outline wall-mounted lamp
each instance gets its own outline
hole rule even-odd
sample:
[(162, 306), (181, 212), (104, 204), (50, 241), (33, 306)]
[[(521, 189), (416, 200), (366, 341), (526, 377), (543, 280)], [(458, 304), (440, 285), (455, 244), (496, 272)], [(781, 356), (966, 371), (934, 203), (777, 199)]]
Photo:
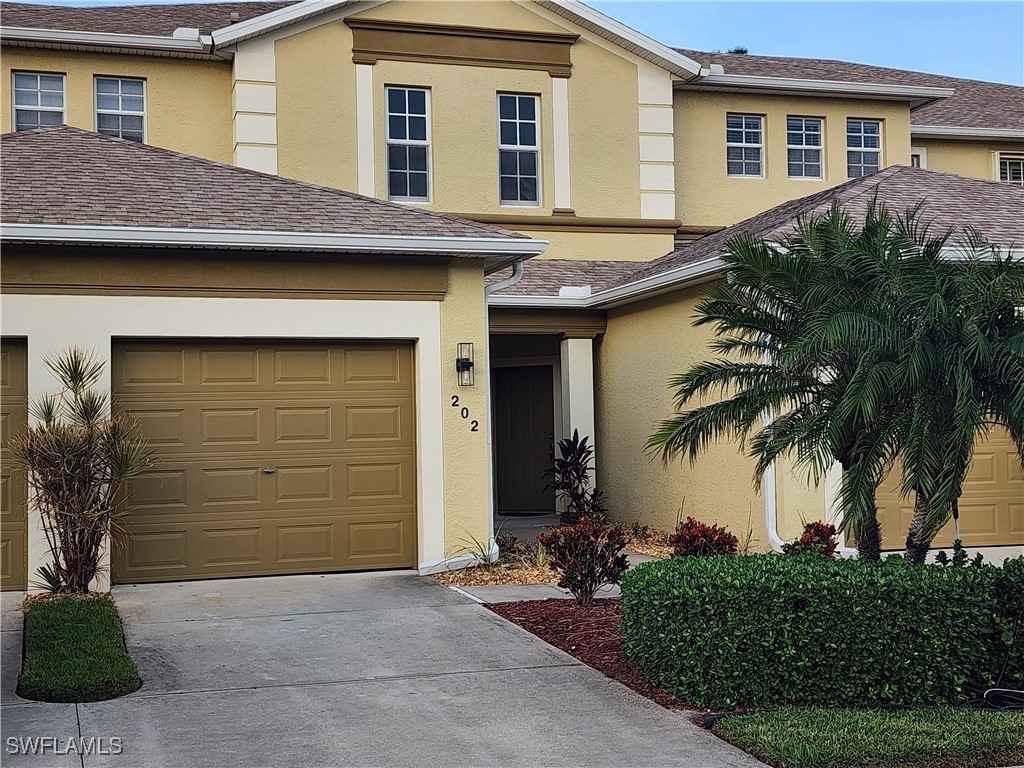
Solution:
[(474, 386), (474, 376), (473, 343), (458, 343), (457, 348), (456, 370), (458, 374), (458, 384), (461, 386)]

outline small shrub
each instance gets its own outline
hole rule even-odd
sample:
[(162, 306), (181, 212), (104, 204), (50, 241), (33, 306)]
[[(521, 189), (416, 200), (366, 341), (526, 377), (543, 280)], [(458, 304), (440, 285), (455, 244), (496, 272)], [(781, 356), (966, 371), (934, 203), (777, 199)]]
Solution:
[(508, 532), (498, 532), (495, 537), (495, 543), (499, 551), (500, 560), (507, 561), (525, 558), (528, 553), (528, 548), (514, 533)]
[(685, 521), (677, 524), (676, 530), (669, 540), (673, 548), (673, 557), (703, 557), (719, 555), (736, 555), (739, 544), (738, 538), (724, 527), (720, 527), (716, 524), (709, 525), (688, 516)]
[(941, 566), (962, 567), (968, 566), (977, 568), (982, 566), (984, 562), (984, 558), (982, 552), (977, 552), (973, 558), (970, 558), (960, 539), (955, 539), (952, 546), (953, 554), (951, 559), (945, 552), (940, 550), (936, 555), (934, 560)]
[(796, 541), (783, 544), (783, 553), (789, 555), (800, 555), (807, 554), (816, 555), (831, 559), (835, 557), (835, 551), (838, 545), (835, 526), (821, 521), (816, 521), (805, 524), (802, 535)]
[(550, 557), (550, 566), (560, 575), (559, 586), (569, 590), (575, 596), (578, 606), (591, 607), (596, 591), (606, 584), (617, 584), (628, 567), (628, 561), (623, 552), (627, 541), (625, 529), (620, 525), (606, 524), (587, 518), (581, 518), (576, 524), (559, 526), (552, 529), (551, 533), (538, 536), (538, 541)]
[(561, 520), (562, 525), (572, 525), (582, 518), (602, 521), (607, 510), (602, 490), (591, 487), (591, 463), (594, 453), (593, 447), (588, 444), (589, 439), (586, 435), (581, 438), (577, 430), (574, 430), (571, 438), (564, 439), (558, 442), (558, 455), (553, 460), (552, 466), (544, 472), (544, 476), (550, 477), (551, 481), (547, 487), (554, 490), (556, 498), (564, 504)]
[(1020, 688), (1024, 683), (1024, 653), (1020, 653), (1024, 594), (1024, 557), (1006, 561), (1002, 567), (954, 568), (906, 565), (901, 559), (879, 562), (811, 557), (783, 557), (767, 554), (744, 557), (680, 558), (641, 564), (621, 579), (625, 650), (643, 671), (662, 688), (699, 707), (715, 708), (820, 705), (824, 706), (958, 704), (977, 699), (989, 687)]

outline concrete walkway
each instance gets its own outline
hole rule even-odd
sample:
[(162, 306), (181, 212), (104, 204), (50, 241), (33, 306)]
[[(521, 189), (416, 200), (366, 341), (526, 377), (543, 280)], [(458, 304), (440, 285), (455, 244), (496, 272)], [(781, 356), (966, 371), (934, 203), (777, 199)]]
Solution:
[(124, 745), (121, 756), (25, 757), (3, 754), (3, 766), (112, 766), (156, 768), (291, 768), (369, 766), (672, 766), (752, 768), (763, 764), (601, 674), (433, 580), (404, 574), (374, 574), (212, 581), (116, 588), (114, 593), (124, 619), (128, 644), (145, 680), (142, 690), (120, 700), (74, 705), (49, 705), (20, 701), (13, 693), (20, 653), (20, 614), (6, 614), (4, 628), (2, 744), (11, 736), (119, 737)]

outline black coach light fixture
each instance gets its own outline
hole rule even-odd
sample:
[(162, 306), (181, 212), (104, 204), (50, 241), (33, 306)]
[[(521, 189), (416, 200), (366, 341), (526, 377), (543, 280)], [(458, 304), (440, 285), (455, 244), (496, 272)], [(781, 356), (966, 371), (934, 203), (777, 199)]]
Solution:
[(458, 343), (457, 348), (456, 370), (458, 375), (458, 384), (461, 386), (474, 386), (474, 376), (473, 343)]

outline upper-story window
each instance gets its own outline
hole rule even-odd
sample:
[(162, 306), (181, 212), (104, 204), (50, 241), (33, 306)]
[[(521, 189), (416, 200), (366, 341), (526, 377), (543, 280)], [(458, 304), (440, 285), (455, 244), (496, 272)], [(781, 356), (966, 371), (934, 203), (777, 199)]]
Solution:
[(849, 178), (856, 178), (878, 171), (881, 166), (881, 121), (877, 120), (853, 119), (847, 119), (847, 161)]
[(823, 178), (823, 168), (822, 157), (823, 139), (822, 126), (824, 121), (820, 118), (787, 116), (787, 154), (788, 176), (792, 178), (819, 179)]
[(428, 202), (430, 198), (429, 189), (429, 94), (426, 89), (395, 87), (387, 87), (386, 94), (387, 124), (386, 128), (387, 151), (388, 200)]
[(145, 138), (145, 83), (143, 79), (104, 77), (95, 77), (95, 86), (96, 129), (100, 133), (142, 143)]
[(727, 116), (726, 132), (727, 156), (727, 172), (729, 176), (752, 177), (763, 177), (763, 117), (759, 115), (729, 114)]
[(65, 121), (64, 113), (65, 101), (65, 77), (61, 74), (50, 74), (17, 72), (13, 74), (14, 131), (29, 130), (45, 126), (62, 125)]
[(499, 169), (499, 192), (501, 205), (527, 205), (534, 206), (539, 204), (539, 133), (538, 98), (534, 96), (511, 94), (498, 94)]
[(1024, 153), (1000, 153), (998, 157), (999, 175), (999, 181), (1024, 186)]

